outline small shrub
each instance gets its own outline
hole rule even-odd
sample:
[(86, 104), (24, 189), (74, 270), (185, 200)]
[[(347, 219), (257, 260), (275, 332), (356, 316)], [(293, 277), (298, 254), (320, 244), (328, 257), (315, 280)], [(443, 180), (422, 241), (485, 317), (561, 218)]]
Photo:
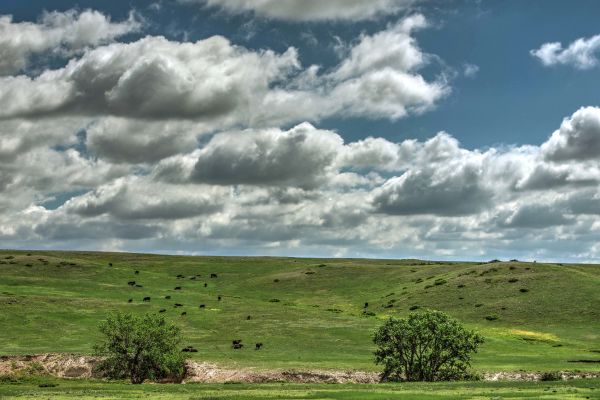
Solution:
[(560, 372), (552, 371), (554, 372), (545, 372), (541, 374), (540, 379), (542, 381), (555, 381), (562, 380), (562, 376)]
[(418, 305), (414, 305), (410, 307), (409, 310), (412, 311), (416, 310), (420, 307)]
[(495, 315), (489, 315), (484, 318), (488, 321), (494, 321), (498, 319), (499, 318)]
[(42, 383), (38, 385), (38, 387), (43, 388), (51, 388), (56, 387), (59, 385), (55, 383)]
[(374, 312), (370, 311), (363, 311), (362, 315), (363, 314), (365, 316), (375, 316), (376, 314)]
[(448, 282), (444, 279), (437, 279), (436, 281), (435, 279), (434, 285), (438, 286), (441, 285), (445, 284)]
[(271, 299), (270, 298), (269, 302), (276, 303), (280, 302), (280, 300), (275, 298)]
[(466, 286), (464, 284), (460, 284), (456, 286), (459, 288), (463, 288)]
[(516, 278), (511, 278), (507, 281), (510, 283), (513, 283), (518, 282), (518, 279)]
[(476, 309), (477, 308), (483, 306), (483, 304), (481, 303), (477, 303), (479, 304), (475, 304)]

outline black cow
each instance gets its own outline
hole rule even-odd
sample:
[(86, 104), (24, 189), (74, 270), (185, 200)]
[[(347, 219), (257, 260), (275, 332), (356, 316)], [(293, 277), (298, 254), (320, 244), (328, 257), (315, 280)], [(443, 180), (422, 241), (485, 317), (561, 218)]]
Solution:
[(172, 296), (169, 295), (165, 296), (165, 299), (171, 299), (171, 297)]
[(179, 274), (176, 276), (178, 279), (183, 278), (184, 278), (184, 275), (180, 274)]
[(139, 270), (136, 270), (135, 273), (136, 275), (139, 274)]
[(177, 287), (175, 287), (174, 290), (181, 290), (181, 287), (179, 286)]
[(128, 284), (130, 286), (135, 286), (136, 284), (136, 282), (134, 281), (129, 281)]
[(160, 308), (159, 313), (163, 313), (166, 312), (166, 309), (162, 308), (164, 309), (161, 309)]
[(213, 273), (211, 273), (210, 278), (217, 278), (218, 277), (217, 274)]
[(132, 303), (133, 299), (130, 298), (128, 301), (128, 303)]
[(113, 265), (112, 263), (108, 263), (108, 264), (111, 268)]
[(186, 313), (185, 311), (181, 313), (181, 316), (186, 316), (187, 315), (187, 311)]
[(255, 344), (255, 350), (259, 350), (263, 347), (263, 343), (259, 342)]
[(176, 303), (175, 302), (174, 307), (182, 307), (183, 305), (184, 304)]
[(205, 308), (205, 304), (201, 304), (200, 303), (199, 308), (204, 309)]
[(241, 340), (233, 340), (232, 343), (232, 348), (235, 349), (241, 349), (243, 347), (243, 343), (242, 345)]
[(197, 352), (199, 351), (192, 346), (188, 346), (180, 351), (185, 352)]
[(207, 283), (204, 283), (204, 287), (206, 288), (207, 287)]
[(249, 314), (246, 319), (249, 320), (253, 319), (252, 318)]
[(218, 297), (218, 301), (221, 301), (222, 297), (222, 296), (219, 295)]
[(367, 308), (369, 305), (369, 303), (367, 302), (364, 303), (364, 308)]
[(151, 297), (144, 297), (143, 300), (145, 302), (147, 302), (151, 300)]

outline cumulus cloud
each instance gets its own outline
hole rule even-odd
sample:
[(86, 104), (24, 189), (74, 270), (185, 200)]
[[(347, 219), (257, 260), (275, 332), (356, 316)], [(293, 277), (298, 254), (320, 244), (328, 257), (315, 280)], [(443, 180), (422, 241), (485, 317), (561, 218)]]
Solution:
[(87, 127), (86, 146), (89, 151), (102, 158), (115, 163), (153, 163), (170, 156), (193, 151), (197, 146), (197, 135), (202, 131), (202, 127), (187, 121), (176, 121), (172, 120), (151, 122), (144, 120), (111, 117), (107, 117), (94, 121)]
[(184, 3), (198, 3), (213, 7), (217, 7), (231, 13), (243, 13), (252, 12), (259, 16), (278, 19), (294, 21), (348, 20), (355, 21), (369, 19), (384, 15), (390, 15), (409, 8), (420, 0), (373, 0), (369, 1), (357, 0), (331, 0), (327, 1), (313, 0), (305, 0), (301, 1), (291, 0), (179, 0)]
[(342, 137), (330, 131), (319, 130), (308, 123), (303, 123), (287, 131), (276, 129), (252, 130), (216, 134), (195, 156), (194, 165), (190, 171), (190, 163), (185, 156), (179, 160), (178, 166), (173, 165), (174, 160), (168, 160), (159, 166), (157, 175), (161, 177), (169, 176), (169, 171), (177, 170), (183, 177), (173, 179), (177, 181), (186, 180), (211, 184), (224, 185), (246, 184), (261, 185), (312, 187), (324, 181), (327, 175), (333, 172), (333, 165), (338, 152), (343, 146)]
[(108, 184), (101, 186), (90, 192), (67, 201), (62, 207), (65, 212), (79, 215), (85, 217), (93, 217), (103, 215), (109, 215), (120, 220), (155, 219), (166, 219), (171, 220), (191, 217), (204, 214), (210, 214), (222, 210), (222, 199), (228, 192), (218, 188), (208, 187), (184, 187), (153, 183), (139, 177), (124, 179), (122, 178)]
[(227, 114), (237, 108), (242, 119), (248, 103), (265, 91), (273, 81), (284, 78), (287, 72), (298, 66), (296, 51), (291, 48), (283, 54), (276, 54), (272, 51), (254, 52), (234, 46), (225, 38), (217, 36), (194, 43), (182, 43), (169, 41), (161, 37), (148, 37), (129, 44), (118, 43), (100, 47), (88, 52), (80, 59), (74, 59), (64, 68), (47, 71), (34, 78), (23, 76), (0, 78), (0, 101), (3, 117), (71, 114), (83, 114), (94, 115), (103, 114), (153, 119), (162, 118), (188, 118), (209, 119), (219, 117), (227, 118)]
[(546, 159), (553, 161), (582, 160), (597, 159), (600, 155), (600, 108), (596, 107), (584, 107), (575, 112), (571, 117), (564, 119), (559, 129), (555, 131), (547, 142), (543, 144), (542, 151)]
[(545, 43), (538, 48), (530, 51), (530, 54), (538, 59), (544, 66), (565, 65), (569, 65), (582, 70), (592, 68), (598, 66), (598, 61), (597, 54), (600, 49), (600, 35), (596, 35), (589, 38), (580, 38), (569, 44), (565, 49), (560, 42), (555, 42)]
[(100, 45), (110, 42), (119, 37), (141, 29), (141, 24), (132, 13), (127, 20), (119, 22), (111, 22), (111, 17), (97, 11), (87, 10), (80, 12), (73, 10), (63, 12), (45, 12), (37, 23), (27, 22), (14, 22), (12, 16), (8, 15), (0, 16), (0, 75), (7, 75), (20, 71), (27, 67), (32, 55), (48, 52), (68, 54), (82, 50), (87, 47)]
[(429, 80), (419, 73), (429, 58), (418, 46), (411, 34), (414, 30), (427, 26), (424, 17), (418, 14), (406, 18), (375, 35), (363, 35), (334, 70), (321, 73), (318, 65), (302, 69), (296, 49), (290, 48), (281, 54), (269, 50), (253, 51), (232, 44), (224, 37), (216, 36), (193, 43), (174, 42), (161, 37), (147, 37), (128, 44), (118, 43), (99, 47), (87, 52), (80, 59), (73, 59), (63, 68), (45, 71), (36, 77), (22, 75), (0, 78), (0, 119), (84, 115), (156, 120), (167, 119), (188, 119), (212, 125), (212, 130), (225, 129), (234, 126), (271, 126), (303, 121), (315, 121), (336, 115), (397, 119), (412, 113), (421, 113), (434, 107), (437, 101), (449, 93), (450, 89), (442, 76)]
[(427, 168), (423, 169), (410, 169), (401, 176), (392, 178), (374, 193), (373, 205), (378, 212), (394, 215), (412, 215), (427, 214), (449, 216), (455, 216), (477, 214), (490, 205), (493, 192), (487, 188), (483, 181), (480, 167), (472, 163), (466, 163), (462, 165), (454, 165), (446, 169), (440, 167), (436, 169)]

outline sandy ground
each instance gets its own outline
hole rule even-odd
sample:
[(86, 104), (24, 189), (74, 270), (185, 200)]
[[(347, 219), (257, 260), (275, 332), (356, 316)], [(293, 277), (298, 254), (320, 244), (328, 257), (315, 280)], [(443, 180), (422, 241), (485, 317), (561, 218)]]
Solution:
[[(263, 371), (255, 371), (251, 369), (228, 369), (208, 362), (187, 361), (187, 374), (184, 382), (214, 383), (235, 382), (252, 382), (256, 383), (267, 382), (322, 383), (376, 383), (380, 380), (378, 373), (372, 372), (349, 371), (311, 370)], [(0, 375), (9, 375), (17, 373), (29, 373), (46, 374), (63, 378), (102, 378), (94, 372), (94, 366), (98, 363), (98, 358), (72, 354), (44, 354), (17, 356), (0, 356)], [(508, 380), (531, 381), (540, 380), (543, 374), (534, 372), (526, 373), (497, 372), (483, 374), (483, 380), (490, 381)], [(600, 378), (600, 372), (561, 372), (562, 379), (593, 378)]]

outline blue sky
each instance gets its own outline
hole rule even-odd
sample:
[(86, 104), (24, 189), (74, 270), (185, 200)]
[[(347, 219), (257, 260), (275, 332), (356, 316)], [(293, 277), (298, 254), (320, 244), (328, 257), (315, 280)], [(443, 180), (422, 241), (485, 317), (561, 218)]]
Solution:
[[(113, 2), (73, 1), (0, 1), (5, 41), (0, 38), (0, 75), (0, 168), (0, 238), (7, 246), (226, 254), (259, 254), (476, 259), (511, 257), (590, 261), (598, 259), (595, 243), (599, 216), (596, 142), (600, 143), (598, 98), (600, 68), (596, 64), (599, 5), (598, 1), (522, 1), (352, 0), (357, 13), (317, 6), (304, 16), (294, 0), (286, 0), (280, 8), (269, 6), (271, 0), (245, 1), (182, 0)], [(559, 50), (542, 52), (543, 46), (560, 41)]]

